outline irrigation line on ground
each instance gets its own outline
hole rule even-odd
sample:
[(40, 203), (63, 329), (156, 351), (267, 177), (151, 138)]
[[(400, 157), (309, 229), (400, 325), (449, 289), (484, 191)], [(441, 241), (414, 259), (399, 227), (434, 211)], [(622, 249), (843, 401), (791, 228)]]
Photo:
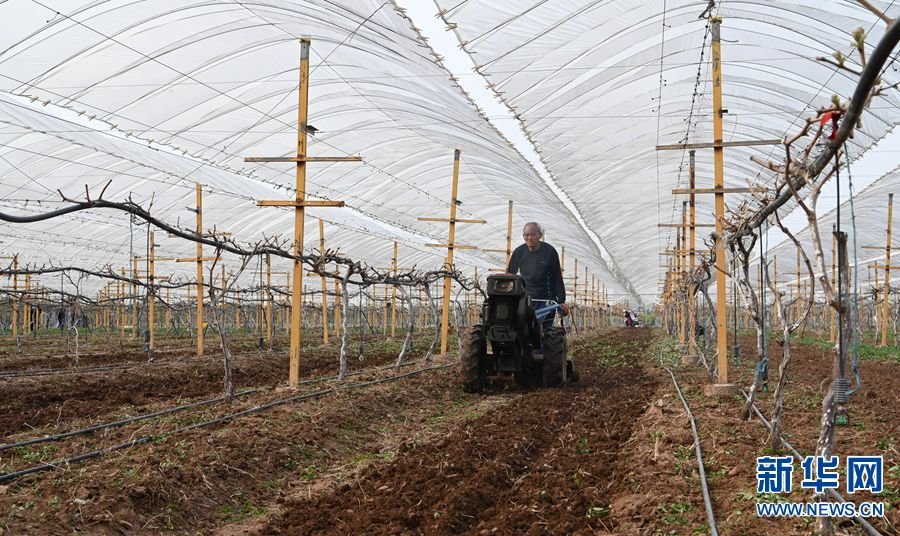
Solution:
[(178, 434), (197, 429), (227, 422), (237, 418), (265, 411), (283, 405), (298, 401), (320, 397), (329, 394), (395, 381), (434, 370), (456, 366), (456, 363), (441, 364), (389, 377), (316, 391), (279, 400), (220, 417), (207, 421), (190, 425), (165, 433), (140, 437), (117, 445), (46, 463), (6, 474), (0, 475), (0, 482), (10, 481), (31, 474), (51, 470), (74, 463), (104, 456), (110, 453), (153, 441), (170, 437)]
[[(863, 529), (871, 536), (881, 536), (881, 533), (864, 518), (860, 516), (854, 516), (853, 519), (862, 526)], [(801, 461), (805, 458), (791, 445), (781, 435), (777, 438), (781, 441), (798, 461)], [(755, 404), (751, 404), (751, 408), (763, 424), (771, 433), (772, 427), (759, 410)], [(849, 502), (834, 490), (830, 488), (827, 490), (828, 494), (842, 503)], [(749, 400), (749, 395), (742, 389), (741, 393), (744, 398)]]
[[(29, 439), (14, 443), (0, 445), (0, 451), (18, 447), (22, 447), (45, 442), (58, 441), (79, 435), (87, 434), (140, 421), (170, 414), (189, 409), (201, 407), (214, 404), (225, 400), (224, 396), (206, 400), (198, 402), (166, 409), (155, 412), (85, 428), (75, 430), (59, 434)], [(235, 398), (260, 391), (261, 389), (257, 388), (250, 390), (241, 392), (235, 395)]]
[(695, 450), (697, 458), (702, 493), (711, 536), (718, 536), (716, 524), (709, 491), (706, 477), (700, 444), (700, 440), (694, 417), (686, 401), (675, 377), (672, 371), (667, 367), (663, 367), (670, 375), (677, 393), (680, 398), (689, 419), (694, 439)]
[[(40, 443), (58, 441), (79, 435), (84, 435), (102, 430), (121, 426), (190, 409), (216, 404), (224, 401), (226, 397), (222, 396), (189, 404), (183, 405), (129, 418), (49, 436), (40, 437), (24, 440), (19, 442), (0, 445), (0, 452), (13, 448), (27, 446)], [(363, 374), (372, 370), (377, 371), (405, 366), (417, 363), (420, 360), (413, 360), (399, 365), (393, 364), (385, 366), (368, 368), (346, 374), (345, 376), (354, 376)], [(298, 385), (306, 385), (337, 380), (337, 375), (323, 378), (317, 378), (300, 381)], [(235, 394), (235, 398), (258, 392), (263, 388), (254, 388)]]

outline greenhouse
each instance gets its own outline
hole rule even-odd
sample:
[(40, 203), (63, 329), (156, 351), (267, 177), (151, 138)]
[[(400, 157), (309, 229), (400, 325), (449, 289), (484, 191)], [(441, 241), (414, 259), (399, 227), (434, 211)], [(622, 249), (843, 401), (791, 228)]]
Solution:
[(897, 534), (900, 529), (900, 280), (893, 206), (899, 188), (900, 6), (884, 0), (625, 1), (621, 0), (264, 0), (257, 2), (179, 0), (0, 0), (0, 431), (0, 527), (8, 534)]

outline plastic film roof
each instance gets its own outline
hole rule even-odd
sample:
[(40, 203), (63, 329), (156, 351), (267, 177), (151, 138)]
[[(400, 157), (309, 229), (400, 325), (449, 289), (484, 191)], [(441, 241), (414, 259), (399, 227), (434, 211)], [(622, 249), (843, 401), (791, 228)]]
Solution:
[[(517, 115), (557, 184), (574, 200), (577, 208), (612, 256), (613, 263), (645, 299), (655, 294), (664, 277), (666, 258), (657, 256), (664, 247), (675, 248), (675, 228), (657, 228), (657, 224), (681, 223), (681, 205), (688, 197), (671, 195), (672, 188), (687, 188), (687, 151), (655, 151), (655, 145), (712, 141), (712, 91), (707, 20), (698, 18), (710, 4), (705, 1), (636, 2), (628, 0), (564, 0), (496, 3), (488, 0), (435, 0), (442, 16), (494, 89)], [(724, 141), (777, 139), (799, 131), (804, 119), (837, 94), (846, 102), (855, 87), (855, 76), (814, 59), (818, 56), (830, 57), (836, 49), (850, 55), (853, 31), (860, 26), (867, 31), (866, 46), (870, 51), (883, 33), (885, 24), (854, 1), (719, 1), (711, 13), (722, 18)], [(896, 91), (876, 99), (847, 148), (854, 159), (890, 131), (900, 118)], [(725, 149), (725, 186), (740, 187), (759, 180), (771, 185), (770, 174), (749, 160), (750, 155), (781, 160), (783, 148), (761, 146)], [(713, 156), (711, 148), (696, 151), (697, 187), (713, 187)], [(697, 223), (713, 223), (713, 196), (697, 195)], [(857, 214), (859, 228), (884, 227), (876, 214)], [(871, 2), (891, 16), (899, 15), (887, 2)], [(887, 83), (900, 81), (893, 66), (883, 74)], [(730, 193), (726, 205), (735, 209), (743, 197)]]
[[(507, 200), (515, 201), (514, 238), (526, 220), (543, 222), (548, 240), (605, 282), (613, 300), (627, 293), (606, 268), (594, 243), (521, 155), (484, 119), (399, 9), (391, 1), (263, 1), (251, 3), (171, 0), (124, 1), (25, 0), (0, 3), (0, 20), (9, 21), (0, 37), (0, 207), (15, 214), (39, 213), (61, 206), (58, 189), (71, 198), (96, 197), (110, 180), (105, 199), (133, 199), (164, 221), (194, 228), (195, 182), (203, 184), (204, 228), (233, 233), (235, 240), (252, 243), (266, 236), (291, 236), (294, 215), (287, 209), (256, 207), (257, 199), (288, 199), (294, 196), (294, 167), (290, 164), (246, 164), (245, 156), (289, 156), (296, 152), (299, 37), (311, 37), (310, 122), (317, 131), (308, 142), (311, 156), (362, 155), (364, 163), (308, 164), (307, 193), (311, 198), (345, 200), (347, 208), (309, 209), (305, 237), (306, 249), (318, 248), (318, 216), (325, 220), (326, 245), (381, 269), (388, 266), (393, 240), (400, 241), (400, 267), (438, 268), (445, 253), (423, 244), (446, 242), (447, 224), (415, 221), (418, 216), (447, 217), (454, 148), (462, 149), (458, 217), (486, 219), (487, 225), (458, 225), (457, 242), (488, 248), (505, 248)], [(0, 224), (0, 248), (4, 255), (19, 253), (21, 263), (69, 265), (84, 267), (127, 266), (131, 255), (145, 255), (146, 226), (133, 225), (126, 213), (94, 210), (27, 225)], [(503, 254), (456, 251), (457, 264), (466, 271), (501, 266)], [(194, 244), (157, 234), (158, 257), (194, 256)], [(192, 274), (193, 266), (158, 263), (157, 271)], [(282, 261), (273, 270), (284, 270), (289, 263)]]

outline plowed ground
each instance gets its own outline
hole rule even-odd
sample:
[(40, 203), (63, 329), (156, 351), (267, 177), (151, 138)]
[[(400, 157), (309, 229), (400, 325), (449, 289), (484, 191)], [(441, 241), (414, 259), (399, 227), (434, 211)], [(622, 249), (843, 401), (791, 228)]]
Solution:
[[(756, 456), (766, 454), (766, 431), (758, 421), (739, 421), (740, 401), (703, 397), (702, 386), (710, 381), (701, 367), (682, 365), (670, 342), (651, 329), (613, 329), (569, 341), (580, 371), (580, 381), (560, 389), (523, 390), (501, 382), (476, 395), (463, 393), (453, 367), (285, 405), (220, 425), (179, 434), (68, 467), (0, 484), (0, 527), (13, 534), (403, 534), (708, 534), (689, 421), (663, 365), (671, 365), (697, 418), (719, 534), (810, 534), (810, 521), (756, 518)], [(3, 435), (10, 442), (74, 428), (127, 412), (146, 412), (185, 402), (185, 397), (216, 397), (221, 376), (196, 364), (143, 369), (141, 382), (119, 372), (43, 381), (0, 380), (4, 422), (20, 427)], [(886, 493), (873, 499), (889, 504), (888, 519), (874, 522), (886, 534), (898, 523), (899, 432), (897, 363), (863, 362), (866, 389), (851, 402), (851, 426), (838, 429), (838, 454), (883, 454)], [(811, 452), (817, 435), (820, 387), (831, 366), (816, 349), (800, 347), (796, 355), (786, 405), (785, 432), (801, 452)], [(0, 468), (5, 472), (144, 434), (159, 433), (156, 423), (145, 424), (59, 444), (45, 444), (0, 451)], [(270, 388), (235, 403), (234, 411), (289, 394), (274, 388), (286, 377), (286, 357), (274, 355), (245, 360), (237, 383)], [(335, 348), (312, 352), (302, 376), (328, 375), (337, 371)], [(732, 369), (738, 384), (748, 385), (754, 362), (746, 359)], [(379, 355), (353, 367), (391, 362), (396, 348), (386, 344)], [(17, 407), (27, 414), (53, 414), (40, 420), (15, 418)], [(839, 532), (860, 534), (851, 522), (839, 519)], [(77, 385), (104, 386), (93, 399)], [(53, 411), (37, 411), (51, 397), (61, 398)], [(212, 413), (179, 418), (182, 423), (212, 417)], [(761, 393), (761, 406), (768, 412), (771, 394)], [(752, 340), (746, 340), (743, 355), (752, 354)], [(776, 378), (778, 359), (773, 359), (771, 377)], [(138, 396), (130, 401), (121, 398), (124, 391)], [(790, 500), (810, 500), (798, 492)], [(436, 363), (454, 364), (454, 356)]]

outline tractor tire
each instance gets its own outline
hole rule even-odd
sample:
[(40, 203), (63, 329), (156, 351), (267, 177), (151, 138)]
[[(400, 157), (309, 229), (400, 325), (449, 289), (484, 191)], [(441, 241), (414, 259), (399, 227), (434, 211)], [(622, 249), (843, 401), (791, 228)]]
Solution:
[(477, 393), (482, 391), (485, 381), (485, 376), (481, 361), (486, 351), (486, 341), (480, 324), (469, 327), (463, 332), (462, 345), (459, 352), (460, 366), (460, 377), (464, 391), (468, 393)]
[(555, 327), (545, 330), (543, 337), (543, 387), (562, 387), (567, 381), (566, 344), (565, 333), (564, 329)]

